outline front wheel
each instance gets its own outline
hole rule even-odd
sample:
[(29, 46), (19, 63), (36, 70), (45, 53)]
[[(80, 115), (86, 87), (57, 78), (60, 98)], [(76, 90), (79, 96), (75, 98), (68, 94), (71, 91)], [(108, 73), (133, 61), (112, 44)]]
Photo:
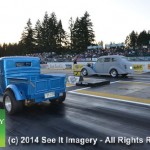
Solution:
[(116, 77), (118, 76), (118, 73), (116, 69), (112, 69), (110, 72), (111, 77), (115, 78)]
[(83, 76), (87, 76), (88, 74), (87, 68), (86, 70), (84, 67), (81, 71), (81, 73)]
[(15, 97), (13, 92), (9, 90), (5, 92), (3, 98), (3, 105), (6, 111), (9, 115), (12, 115), (19, 111), (21, 111), (23, 108), (23, 102), (21, 101), (17, 101)]

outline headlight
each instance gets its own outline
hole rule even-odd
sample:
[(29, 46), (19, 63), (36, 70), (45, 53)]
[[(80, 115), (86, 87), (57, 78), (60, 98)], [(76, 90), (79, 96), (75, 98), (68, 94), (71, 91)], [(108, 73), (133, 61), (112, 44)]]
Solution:
[(131, 67), (130, 65), (130, 69), (133, 69), (132, 65)]

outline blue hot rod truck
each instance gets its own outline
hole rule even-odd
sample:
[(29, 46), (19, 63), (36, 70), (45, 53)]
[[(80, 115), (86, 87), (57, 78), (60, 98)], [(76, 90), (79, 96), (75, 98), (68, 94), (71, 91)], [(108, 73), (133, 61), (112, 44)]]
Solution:
[(37, 57), (18, 56), (14, 57), (4, 57), (0, 58), (0, 92), (3, 96), (3, 105), (6, 110), (7, 113), (11, 115), (23, 109), (23, 106), (29, 102), (31, 102), (38, 103), (43, 101), (48, 100), (51, 102), (56, 102), (56, 101), (60, 102), (60, 103), (64, 101), (66, 96), (66, 75), (56, 75), (40, 74), (40, 59)]

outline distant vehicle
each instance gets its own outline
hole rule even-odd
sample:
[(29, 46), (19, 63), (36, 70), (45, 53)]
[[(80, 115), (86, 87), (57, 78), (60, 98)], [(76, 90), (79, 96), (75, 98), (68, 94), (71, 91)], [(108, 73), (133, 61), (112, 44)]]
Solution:
[(109, 75), (113, 77), (118, 77), (116, 76), (121, 75), (125, 77), (126, 76), (129, 74), (133, 74), (134, 72), (132, 66), (132, 64), (128, 61), (126, 57), (119, 55), (109, 55), (107, 56), (103, 56), (99, 57), (96, 63), (92, 65), (83, 66), (83, 68), (81, 70), (81, 74), (84, 76), (97, 74), (100, 75)]
[(0, 92), (3, 96), (3, 101), (4, 109), (5, 107), (7, 113), (11, 115), (17, 112), (22, 109), (24, 105), (31, 102), (36, 103), (42, 102), (43, 101), (48, 100), (51, 102), (56, 102), (56, 101), (60, 102), (60, 103), (64, 101), (66, 97), (66, 75), (54, 75), (40, 74), (40, 59), (37, 57), (23, 57), (19, 56), (17, 57), (6, 57), (0, 58)]

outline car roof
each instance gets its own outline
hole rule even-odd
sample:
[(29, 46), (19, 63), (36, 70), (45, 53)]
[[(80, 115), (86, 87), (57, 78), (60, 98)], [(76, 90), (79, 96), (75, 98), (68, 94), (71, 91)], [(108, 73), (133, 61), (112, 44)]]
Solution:
[(119, 57), (125, 57), (121, 55), (108, 55), (106, 56), (101, 56), (98, 58), (111, 58), (109, 57), (114, 58), (119, 58), (117, 57), (121, 58)]

